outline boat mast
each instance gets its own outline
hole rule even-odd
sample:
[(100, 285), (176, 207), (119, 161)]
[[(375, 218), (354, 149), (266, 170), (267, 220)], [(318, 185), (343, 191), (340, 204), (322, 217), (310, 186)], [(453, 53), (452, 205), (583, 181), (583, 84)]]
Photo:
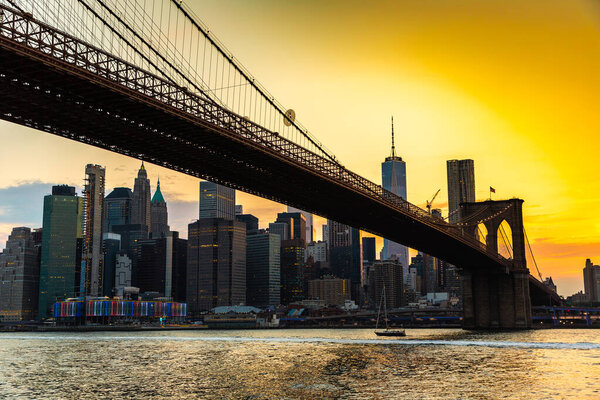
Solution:
[(384, 310), (384, 311), (386, 330), (388, 329), (388, 325), (387, 308), (387, 304), (385, 292), (385, 282), (384, 280), (383, 291)]

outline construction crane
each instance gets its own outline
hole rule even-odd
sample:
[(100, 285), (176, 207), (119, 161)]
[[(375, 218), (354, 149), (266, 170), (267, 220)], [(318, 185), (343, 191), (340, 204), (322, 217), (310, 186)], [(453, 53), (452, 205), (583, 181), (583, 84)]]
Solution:
[(441, 189), (438, 189), (437, 191), (432, 198), (431, 201), (426, 201), (426, 207), (429, 214), (431, 215), (431, 210), (432, 204), (435, 199), (439, 193)]

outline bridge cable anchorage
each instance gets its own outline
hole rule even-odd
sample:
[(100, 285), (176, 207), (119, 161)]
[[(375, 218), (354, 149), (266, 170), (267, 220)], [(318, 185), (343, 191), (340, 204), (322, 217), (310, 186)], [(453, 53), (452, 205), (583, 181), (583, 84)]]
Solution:
[(529, 250), (537, 272), (539, 277), (540, 277), (540, 281), (544, 282), (543, 281), (543, 278), (541, 273), (539, 269), (534, 255), (527, 235), (525, 229), (524, 225), (523, 227), (523, 231), (527, 244)]

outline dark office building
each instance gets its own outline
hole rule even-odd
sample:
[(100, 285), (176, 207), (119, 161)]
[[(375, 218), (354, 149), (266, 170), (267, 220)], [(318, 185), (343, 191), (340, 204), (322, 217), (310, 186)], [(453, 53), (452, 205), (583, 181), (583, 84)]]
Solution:
[(247, 235), (246, 260), (247, 305), (249, 305), (261, 308), (271, 306), (276, 306), (281, 304), (280, 290), (280, 276), (281, 262), (280, 255), (281, 241), (278, 235), (266, 232), (260, 232)]
[(132, 263), (132, 283), (135, 287), (137, 284), (137, 268), (140, 252), (140, 241), (148, 239), (148, 227), (140, 224), (128, 224), (124, 225), (116, 225), (112, 227), (112, 232), (121, 235), (121, 249), (128, 256)]
[(109, 195), (105, 197), (104, 202), (103, 231), (106, 232), (112, 232), (112, 227), (115, 225), (122, 225), (131, 224), (131, 219), (133, 195), (131, 189), (124, 187), (116, 187)]
[(137, 281), (141, 293), (148, 292), (156, 292), (175, 301), (185, 301), (186, 293), (187, 246), (187, 240), (179, 238), (178, 232), (169, 232), (167, 236), (155, 239), (144, 240), (140, 241), (140, 256), (138, 262), (138, 277)]
[(363, 263), (371, 263), (376, 260), (376, 239), (373, 237), (362, 237), (362, 245)]
[(13, 229), (6, 243), (6, 247), (0, 254), (0, 322), (17, 321), (26, 321), (34, 319), (37, 315), (40, 267), (38, 257), (38, 250), (35, 245), (30, 228), (20, 227)]
[(307, 284), (305, 274), (305, 268), (306, 264), (304, 260), (305, 252), (304, 241), (300, 238), (281, 241), (281, 303), (285, 305), (305, 299), (305, 291)]
[(121, 239), (120, 235), (113, 233), (103, 233), (103, 243), (104, 263), (102, 285), (103, 283), (102, 292), (102, 296), (112, 297), (115, 286), (115, 281), (116, 259), (121, 249)]
[(237, 219), (235, 220), (242, 222), (246, 224), (246, 229), (247, 235), (249, 235), (258, 232), (259, 228), (259, 219), (253, 215), (251, 214), (237, 214), (235, 218)]
[(200, 189), (199, 202), (199, 218), (221, 218), (232, 221), (235, 220), (235, 190), (209, 181), (201, 181), (199, 185)]
[(287, 223), (290, 228), (291, 239), (301, 239), (304, 243), (304, 247), (307, 244), (306, 239), (306, 219), (304, 215), (300, 212), (290, 213), (278, 213), (276, 223)]
[(388, 260), (378, 260), (374, 262), (373, 275), (374, 273), (375, 298), (375, 302), (378, 307), (382, 299), (384, 284), (385, 286), (385, 299), (384, 301), (388, 309), (400, 307), (404, 305), (403, 292), (403, 268), (401, 262), (397, 259), (392, 259)]
[(81, 258), (77, 256), (78, 241), (82, 236), (82, 215), (83, 203), (82, 198), (75, 196), (75, 188), (66, 186), (56, 186), (52, 188), (52, 194), (44, 197), (42, 240), (39, 295), (38, 304), (38, 316), (42, 319), (48, 318), (51, 314), (51, 308), (54, 302), (63, 300), (70, 297), (74, 297), (79, 284), (76, 280), (76, 271), (81, 265)]
[(270, 223), (269, 226), (269, 232), (272, 233), (279, 235), (282, 241), (287, 240), (289, 240), (291, 235), (290, 232), (290, 225), (287, 224), (289, 223), (281, 222), (276, 222), (274, 223)]
[(328, 222), (329, 236), (330, 269), (332, 274), (336, 277), (351, 280), (352, 288), (352, 298), (357, 301), (360, 296), (360, 290), (362, 278), (362, 243), (359, 230), (344, 224), (329, 220)]
[(244, 304), (246, 300), (246, 226), (242, 222), (217, 218), (204, 218), (188, 225), (187, 291), (187, 299), (191, 316), (218, 306), (227, 306)]

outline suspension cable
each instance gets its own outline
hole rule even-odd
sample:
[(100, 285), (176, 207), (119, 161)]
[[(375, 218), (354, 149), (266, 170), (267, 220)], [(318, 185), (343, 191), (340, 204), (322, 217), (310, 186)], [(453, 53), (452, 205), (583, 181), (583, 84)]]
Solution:
[(525, 229), (524, 225), (523, 227), (523, 231), (527, 244), (528, 248), (537, 271), (539, 278), (540, 276), (540, 281), (544, 282), (543, 281), (543, 278), (541, 273), (539, 269), (534, 255), (527, 235)]
[[(109, 7), (101, 0), (94, 0), (98, 3), (114, 18), (138, 39), (156, 55), (192, 86), (206, 97), (210, 102), (215, 103), (213, 99), (205, 93), (203, 89), (199, 87), (196, 83), (191, 80), (177, 68), (140, 35), (132, 28)], [(146, 57), (141, 54), (141, 52), (134, 47), (124, 38), (119, 34), (110, 26), (109, 27), (118, 35), (139, 54), (155, 68), (159, 71), (172, 82), (175, 83), (168, 75), (168, 74), (161, 69)], [(85, 7), (96, 15), (98, 15), (89, 7)], [(102, 20), (106, 24), (108, 25), (106, 21)]]
[(193, 25), (196, 29), (200, 31), (204, 36), (217, 50), (222, 56), (230, 62), (240, 75), (244, 77), (250, 85), (262, 95), (262, 97), (296, 128), (306, 139), (318, 149), (328, 158), (335, 163), (341, 166), (338, 160), (325, 149), (321, 143), (320, 143), (301, 128), (296, 121), (288, 118), (285, 112), (275, 101), (274, 97), (269, 94), (257, 83), (255, 79), (251, 76), (235, 61), (233, 57), (224, 51), (219, 43), (212, 38), (208, 30), (201, 26), (191, 14), (184, 7), (181, 0), (170, 0)]

